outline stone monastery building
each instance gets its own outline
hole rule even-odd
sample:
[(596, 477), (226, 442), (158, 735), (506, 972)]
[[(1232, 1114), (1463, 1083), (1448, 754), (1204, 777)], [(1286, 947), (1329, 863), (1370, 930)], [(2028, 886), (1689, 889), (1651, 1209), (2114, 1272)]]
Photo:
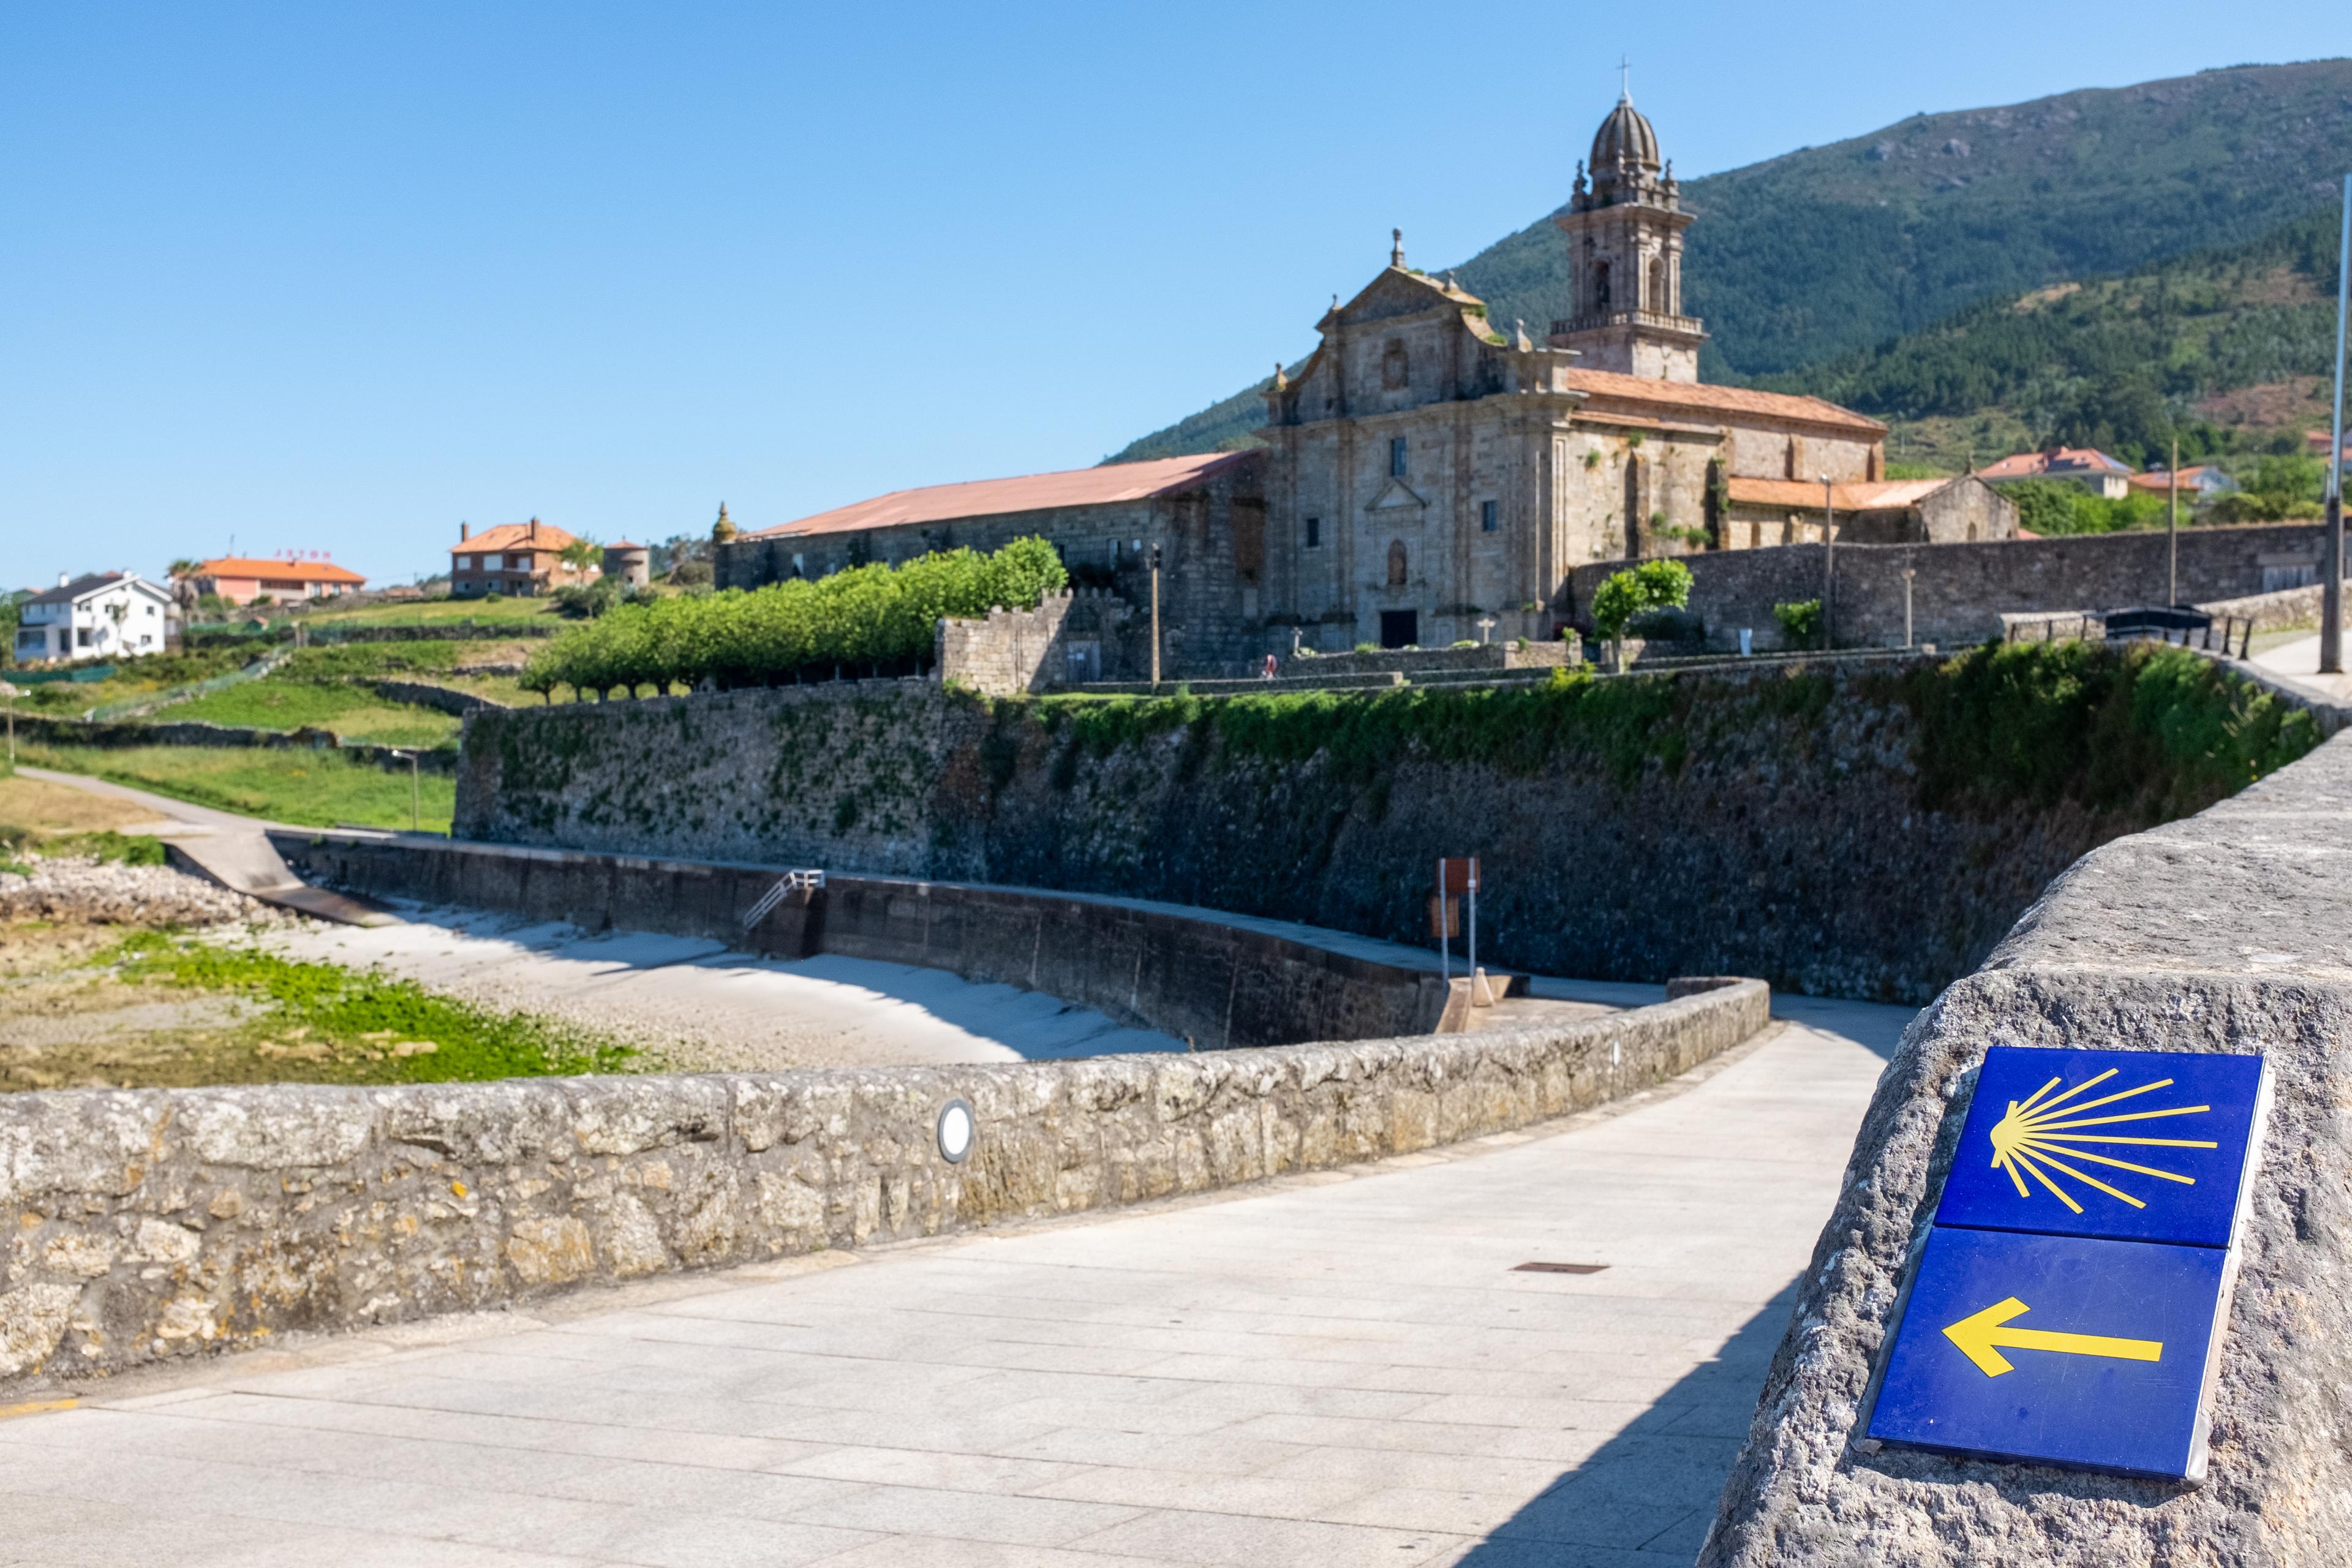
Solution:
[(1322, 342), (1293, 376), (1278, 374), (1265, 393), (1267, 449), (905, 491), (746, 536), (720, 551), (719, 583), (740, 587), (958, 544), (986, 548), (1028, 532), (1053, 539), (1077, 577), (1136, 600), (1148, 544), (1163, 544), (1169, 655), (1181, 674), (1238, 673), (1267, 651), (1446, 644), (1491, 637), (1551, 637), (1580, 613), (1569, 595), (1572, 570), (1597, 561), (1820, 541), (1825, 477), (1842, 542), (1900, 542), (2006, 537), (2015, 531), (2014, 507), (1977, 479), (1890, 483), (1883, 477), (1885, 426), (1817, 398), (1703, 384), (1696, 374), (1703, 324), (1682, 310), (1684, 235), (1692, 221), (1650, 123), (1624, 97), (1602, 121), (1557, 225), (1570, 253), (1576, 313), (1532, 337), (1525, 322), (1496, 323), (1471, 293), (1407, 266), (1399, 234), (1386, 269), (1317, 324)]

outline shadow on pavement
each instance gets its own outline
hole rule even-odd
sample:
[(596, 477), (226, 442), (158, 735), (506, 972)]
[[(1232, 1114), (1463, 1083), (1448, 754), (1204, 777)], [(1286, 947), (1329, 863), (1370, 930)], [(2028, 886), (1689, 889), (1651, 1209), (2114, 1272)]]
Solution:
[(1749, 1425), (1773, 1353), (1786, 1328), (1796, 1285), (1794, 1279), (1740, 1328), (1715, 1356), (1679, 1380), (1626, 1428), (1572, 1468), (1469, 1551), (1451, 1561), (1460, 1568), (1598, 1568), (1604, 1564), (1692, 1563), (1714, 1519), (1719, 1497)]

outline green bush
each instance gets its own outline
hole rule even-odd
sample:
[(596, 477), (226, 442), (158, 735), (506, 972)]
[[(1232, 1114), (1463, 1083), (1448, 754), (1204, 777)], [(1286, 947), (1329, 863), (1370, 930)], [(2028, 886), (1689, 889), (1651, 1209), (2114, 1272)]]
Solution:
[(1066, 584), (1066, 574), (1051, 544), (1028, 537), (985, 556), (967, 549), (923, 555), (895, 568), (878, 564), (856, 567), (817, 580), (796, 580), (751, 590), (664, 598), (650, 604), (628, 604), (559, 635), (531, 657), (519, 683), (527, 690), (548, 693), (560, 684), (585, 691), (711, 681), (721, 689), (765, 683), (805, 670), (831, 674), (835, 667), (867, 668), (919, 662), (931, 652), (938, 619), (983, 616), (991, 607), (1031, 608)]
[(1616, 638), (1633, 616), (1653, 610), (1685, 608), (1693, 581), (1688, 568), (1677, 560), (1667, 558), (1647, 562), (1608, 577), (1595, 593), (1592, 611), (1596, 634), (1604, 638)]
[(1822, 626), (1822, 603), (1818, 598), (1801, 602), (1775, 604), (1773, 613), (1790, 641), (1801, 647), (1810, 646), (1819, 638)]

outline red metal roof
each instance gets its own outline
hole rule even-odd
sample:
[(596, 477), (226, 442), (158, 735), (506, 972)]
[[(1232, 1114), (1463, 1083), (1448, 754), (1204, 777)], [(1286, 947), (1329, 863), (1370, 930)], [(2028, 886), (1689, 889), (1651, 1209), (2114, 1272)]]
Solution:
[(1138, 500), (1190, 489), (1213, 473), (1248, 458), (1246, 452), (1197, 455), (1005, 479), (961, 482), (900, 490), (740, 536), (754, 539), (811, 536), (1030, 511), (1055, 508)]

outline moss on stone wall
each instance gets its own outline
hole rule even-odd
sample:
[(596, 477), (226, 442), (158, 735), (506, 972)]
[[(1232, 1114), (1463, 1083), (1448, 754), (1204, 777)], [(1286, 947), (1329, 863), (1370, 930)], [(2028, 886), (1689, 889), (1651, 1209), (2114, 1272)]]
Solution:
[(465, 837), (1131, 894), (1420, 942), (1432, 859), (1468, 852), (1488, 858), (1481, 954), (1503, 965), (1620, 979), (1704, 972), (1751, 973), (1792, 988), (1918, 1001), (1976, 963), (2055, 873), (2107, 838), (2189, 813), (2303, 754), (2318, 738), (2310, 720), (2184, 649), (2033, 644), (1900, 666), (1832, 664), (1605, 679), (1568, 672), (1543, 685), (1224, 697), (985, 699), (911, 682), (526, 710), (472, 721), (458, 832)]

